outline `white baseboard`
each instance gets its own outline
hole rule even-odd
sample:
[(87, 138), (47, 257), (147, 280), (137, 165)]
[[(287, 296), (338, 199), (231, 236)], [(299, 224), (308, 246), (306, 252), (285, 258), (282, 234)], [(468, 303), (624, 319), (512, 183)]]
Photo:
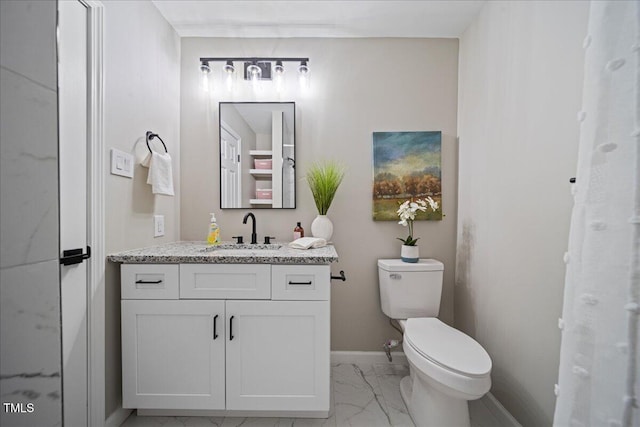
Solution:
[(522, 427), (520, 423), (507, 411), (504, 407), (491, 393), (487, 393), (481, 400), (485, 406), (492, 414), (498, 422), (498, 426)]
[(408, 365), (406, 357), (403, 352), (392, 352), (392, 362), (389, 362), (385, 353), (381, 351), (380, 352), (372, 351), (332, 351), (330, 359), (332, 364), (348, 363), (361, 364), (377, 364), (390, 363)]
[(105, 422), (105, 427), (117, 427), (121, 426), (124, 422), (130, 415), (134, 411), (130, 409), (119, 408), (110, 415)]
[(170, 416), (190, 416), (213, 417), (244, 417), (277, 418), (314, 418), (325, 419), (329, 417), (330, 411), (287, 411), (233, 410), (182, 410), (144, 409), (137, 409), (137, 417), (154, 416), (159, 416), (163, 417)]

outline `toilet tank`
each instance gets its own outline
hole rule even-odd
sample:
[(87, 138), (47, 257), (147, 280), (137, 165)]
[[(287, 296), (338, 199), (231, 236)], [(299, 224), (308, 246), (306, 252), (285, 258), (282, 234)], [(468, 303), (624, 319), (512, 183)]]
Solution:
[(378, 263), (380, 294), (382, 310), (387, 316), (393, 319), (404, 319), (420, 317), (437, 317), (439, 313), (442, 289), (444, 264), (439, 261), (432, 259), (421, 259), (416, 263), (406, 263), (399, 259), (380, 259)]

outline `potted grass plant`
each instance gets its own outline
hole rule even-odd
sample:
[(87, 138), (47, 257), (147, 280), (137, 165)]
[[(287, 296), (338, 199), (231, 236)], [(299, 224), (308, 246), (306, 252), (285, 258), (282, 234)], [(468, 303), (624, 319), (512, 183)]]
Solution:
[(318, 211), (318, 215), (311, 224), (311, 231), (313, 236), (322, 238), (329, 241), (333, 233), (333, 225), (327, 214), (337, 190), (341, 183), (344, 177), (344, 167), (335, 161), (325, 161), (312, 164), (308, 170), (305, 177), (312, 193)]

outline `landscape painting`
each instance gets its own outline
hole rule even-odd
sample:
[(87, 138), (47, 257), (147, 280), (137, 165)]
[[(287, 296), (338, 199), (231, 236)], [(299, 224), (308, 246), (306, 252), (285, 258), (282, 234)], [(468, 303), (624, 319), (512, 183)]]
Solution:
[(373, 132), (373, 141), (374, 183), (373, 188), (373, 219), (381, 221), (398, 221), (397, 211), (399, 204), (410, 198), (425, 198), (430, 196), (438, 203), (439, 207), (437, 211), (419, 212), (416, 220), (442, 220), (441, 179), (441, 131), (414, 131), (412, 132)]

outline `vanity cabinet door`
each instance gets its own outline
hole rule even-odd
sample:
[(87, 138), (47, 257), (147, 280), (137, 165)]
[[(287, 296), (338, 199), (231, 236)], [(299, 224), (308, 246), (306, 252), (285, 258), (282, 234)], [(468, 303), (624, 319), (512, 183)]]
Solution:
[(122, 342), (123, 408), (164, 409), (225, 409), (225, 331), (224, 324), (225, 310), (224, 301), (122, 300)]
[(226, 353), (227, 357), (227, 410), (320, 411), (329, 411), (329, 394), (330, 314), (328, 301), (226, 301), (227, 323)]

